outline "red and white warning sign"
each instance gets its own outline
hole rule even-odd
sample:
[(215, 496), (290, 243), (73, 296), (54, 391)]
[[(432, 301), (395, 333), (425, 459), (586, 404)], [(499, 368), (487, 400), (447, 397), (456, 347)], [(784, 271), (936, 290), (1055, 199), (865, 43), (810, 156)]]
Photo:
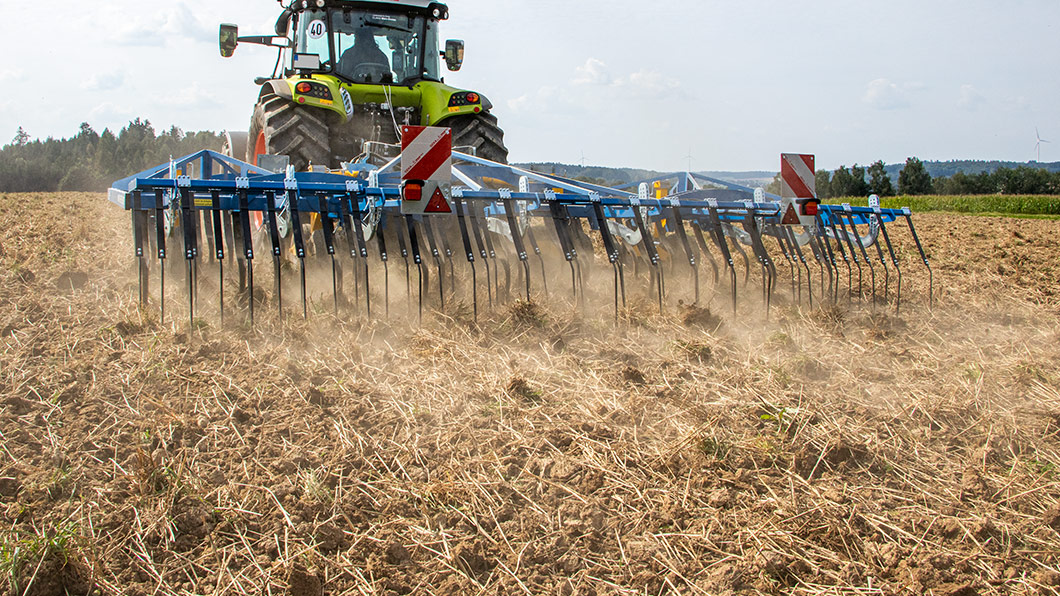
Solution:
[(451, 213), (452, 142), (451, 129), (443, 127), (405, 126), (402, 129), (402, 154), (401, 158), (402, 188), (401, 214), (442, 213)]
[(781, 225), (799, 225), (810, 226), (814, 225), (818, 202), (816, 193), (815, 156), (810, 154), (793, 154), (783, 153), (782, 157), (781, 172)]

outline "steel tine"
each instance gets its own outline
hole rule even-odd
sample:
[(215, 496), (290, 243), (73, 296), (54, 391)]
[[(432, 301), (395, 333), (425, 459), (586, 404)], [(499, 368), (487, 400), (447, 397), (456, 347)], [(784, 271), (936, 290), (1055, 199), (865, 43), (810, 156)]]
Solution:
[(325, 245), (325, 249), (331, 260), (333, 288), (333, 304), (334, 314), (337, 318), (338, 314), (339, 279), (340, 275), (339, 266), (335, 258), (334, 233), (333, 221), (331, 218), (327, 197), (323, 195), (317, 195), (317, 200), (318, 212), (321, 222), (321, 229), (324, 237)]
[(617, 249), (613, 238), (607, 226), (604, 211), (602, 205), (597, 201), (593, 201), (591, 213), (598, 227), (607, 257), (613, 268), (614, 275), (615, 317), (616, 324), (618, 323), (619, 315), (619, 286), (622, 270)]
[(803, 227), (808, 238), (808, 245), (818, 266), (821, 291), (820, 297), (823, 302), (826, 298), (824, 297), (831, 294), (832, 276), (832, 272), (830, 266), (828, 268), (829, 281), (826, 295), (825, 280), (825, 269), (826, 259), (824, 253), (820, 246), (818, 234), (821, 229), (816, 225), (811, 228)]
[(719, 269), (717, 261), (709, 249), (704, 237), (701, 222), (698, 218), (692, 221), (693, 233), (701, 254), (705, 254), (710, 262), (713, 272), (713, 281), (712, 294), (716, 292), (717, 286), (719, 282)]
[[(789, 227), (782, 227), (787, 232), (788, 239), (793, 248), (798, 259), (806, 273), (807, 279), (807, 292), (809, 307), (813, 309), (813, 302), (812, 279), (811, 271), (806, 258), (800, 246), (797, 238), (793, 230)], [(821, 283), (823, 286), (823, 274), (821, 277)], [(800, 304), (801, 302), (801, 284), (800, 286)], [(812, 238), (812, 235), (808, 232), (807, 234)]]
[(440, 300), (440, 310), (444, 312), (445, 308), (443, 266), (443, 253), (438, 246), (431, 221), (433, 216), (423, 215), (420, 221), (422, 228), (423, 234), (426, 238), (429, 249), (435, 261), (438, 274), (437, 280)]
[(744, 220), (744, 227), (751, 237), (752, 249), (760, 263), (763, 276), (763, 300), (766, 306), (767, 321), (770, 313), (774, 277), (775, 273), (771, 260), (765, 249), (762, 239), (762, 234), (752, 205), (748, 207)]
[(528, 257), (522, 236), (519, 231), (515, 209), (515, 202), (511, 198), (510, 191), (502, 191), (500, 196), (504, 197), (503, 202), (507, 221), (515, 250), (523, 268), (526, 291), (526, 298), (528, 302), (531, 300), (530, 271)]
[(563, 255), (570, 269), (572, 285), (572, 297), (576, 302), (578, 296), (576, 275), (574, 261), (573, 245), (568, 233), (564, 206), (555, 200), (555, 194), (546, 193), (546, 199), (548, 203), (556, 235), (560, 244)]
[(194, 240), (195, 230), (193, 213), (191, 207), (191, 192), (189, 188), (180, 188), (179, 192), (180, 198), (180, 209), (186, 267), (186, 275), (189, 312), (189, 328), (194, 327), (194, 307), (195, 303), (193, 262), (195, 257)]
[(467, 205), (472, 234), (480, 256), (485, 266), (486, 270), (488, 301), (491, 309), (493, 305), (493, 291), (491, 278), (489, 256), (483, 236), (478, 216), (479, 212), (479, 208), (470, 199)]
[(292, 222), (292, 229), (296, 254), (300, 262), (301, 284), (301, 296), (303, 311), (303, 320), (307, 319), (308, 314), (307, 305), (306, 271), (305, 260), (306, 253), (305, 248), (300, 217), (300, 213), (299, 196), (297, 190), (288, 190), (288, 197)]
[(833, 305), (838, 302), (838, 294), (840, 282), (839, 275), (838, 264), (833, 250), (831, 244), (828, 240), (827, 229), (820, 214), (816, 216), (817, 227), (821, 235), (817, 237), (822, 255), (826, 256), (826, 263), (829, 267), (829, 290), (832, 296)]
[(882, 218), (879, 219), (880, 230), (883, 234), (890, 258), (897, 274), (896, 295), (896, 303), (895, 312), (896, 316), (900, 314), (901, 293), (902, 281), (902, 272), (885, 224)]
[(859, 301), (863, 301), (863, 270), (854, 247), (854, 241), (851, 233), (848, 232), (849, 219), (852, 215), (848, 214), (845, 217), (841, 215), (837, 217), (839, 224), (840, 230), (849, 250), (850, 255), (853, 262), (857, 267), (859, 274), (859, 291), (858, 293)]
[[(380, 214), (380, 219), (375, 232), (375, 237), (377, 241), (380, 259), (383, 265), (384, 271), (384, 312), (385, 318), (389, 319), (389, 283), (388, 254), (385, 239), (385, 220), (386, 216), (385, 211)], [(365, 266), (367, 272), (367, 258)], [(352, 200), (357, 201), (356, 196)]]
[(526, 229), (526, 239), (537, 258), (541, 267), (543, 287), (543, 292), (547, 300), (548, 297), (547, 273), (543, 256), (534, 234), (532, 220), (532, 218)]
[(933, 272), (927, 258), (912, 221), (909, 209), (904, 209), (904, 215), (909, 227), (922, 261), (929, 272), (929, 310), (933, 310)]
[(497, 255), (493, 241), (492, 234), (487, 227), (483, 231), (483, 235), (487, 249), (489, 259), (494, 262), (493, 272), (496, 284), (496, 301), (499, 305), (501, 301), (499, 278), (499, 265), (497, 261)]
[(663, 302), (664, 294), (662, 274), (659, 265), (659, 255), (654, 243), (654, 239), (649, 228), (645, 222), (639, 206), (634, 205), (633, 209), (634, 219), (639, 230), (642, 236), (642, 242), (644, 249), (647, 253), (652, 269), (652, 277), (657, 283), (657, 295), (660, 314), (663, 314)]
[(422, 325), (423, 307), (423, 282), (422, 257), (420, 250), (415, 227), (415, 223), (412, 215), (405, 215), (406, 223), (411, 251), (418, 273), (418, 281), (419, 321)]
[(721, 252), (730, 272), (731, 280), (731, 289), (733, 310), (734, 314), (737, 312), (737, 277), (734, 262), (726, 240), (718, 212), (717, 207), (711, 206), (707, 208), (711, 221), (711, 229), (715, 243)]
[(464, 207), (462, 198), (454, 196), (453, 201), (457, 218), (462, 243), (466, 258), (470, 266), (472, 275), (473, 313), (474, 319), (477, 323), (478, 308), (477, 295), (477, 275), (475, 267), (475, 258), (470, 236), (465, 219)]
[(866, 263), (870, 270), (872, 289), (872, 309), (875, 310), (876, 304), (876, 280), (874, 267), (862, 241), (856, 227), (855, 219), (852, 215), (848, 223), (852, 233), (852, 240), (858, 247), (862, 256), (863, 261)]
[(266, 220), (274, 267), (274, 281), (277, 300), (277, 309), (279, 320), (282, 321), (283, 315), (282, 278), (281, 272), (282, 258), (282, 241), (279, 234), (278, 215), (275, 203), (275, 193), (268, 190), (265, 194), (266, 204)]
[(840, 255), (848, 271), (848, 293), (847, 291), (848, 302), (851, 298), (852, 292), (852, 268), (849, 259), (843, 246), (843, 241), (840, 235), (835, 222), (840, 217), (829, 214), (829, 222), (836, 244), (836, 248)]
[[(888, 299), (889, 287), (889, 270), (878, 236), (873, 244), (877, 251), (878, 257), (884, 270), (885, 280), (885, 284), (883, 298), (883, 303), (886, 304)], [(876, 222), (877, 226), (880, 225), (880, 217), (877, 215), (873, 215), (869, 217), (873, 217)]]
[(141, 197), (141, 191), (137, 190), (130, 193), (131, 207), (131, 220), (133, 232), (133, 236), (134, 254), (136, 258), (136, 263), (138, 278), (138, 294), (139, 304), (141, 309), (147, 304), (146, 291), (145, 274), (146, 266), (144, 262), (144, 238), (143, 215)]
[(694, 292), (695, 299), (694, 303), (698, 304), (700, 300), (700, 287), (698, 266), (695, 253), (688, 239), (683, 218), (676, 199), (671, 202), (670, 215), (673, 222), (675, 231), (684, 250), (693, 274), (694, 280)]
[[(788, 263), (791, 277), (792, 291), (792, 302), (801, 303), (801, 270), (796, 264), (793, 255), (793, 250), (788, 243), (788, 238), (786, 233), (780, 226), (774, 225), (770, 225), (770, 229), (771, 235), (775, 237), (778, 245), (784, 258)], [(798, 276), (798, 282), (795, 281)]]
[(406, 222), (399, 216), (398, 223), (395, 227), (399, 245), (399, 250), (405, 264), (406, 276), (406, 283), (407, 311), (411, 311), (411, 291), (410, 268), (408, 258), (410, 254), (406, 240), (407, 228)]
[(745, 286), (749, 283), (750, 267), (750, 261), (748, 256), (742, 245), (735, 236), (734, 229), (731, 223), (727, 222), (722, 222), (722, 229), (723, 231), (722, 238), (731, 241), (732, 245), (742, 258), (744, 263), (744, 274), (743, 285)]
[(218, 264), (219, 270), (219, 302), (220, 320), (222, 326), (224, 323), (224, 260), (225, 256), (224, 241), (225, 236), (223, 222), (220, 209), (220, 192), (216, 190), (211, 191), (211, 204), (212, 236), (214, 240), (211, 245), (212, 253)]
[(254, 256), (250, 222), (249, 203), (248, 192), (244, 189), (239, 191), (239, 197), (240, 209), (239, 214), (240, 226), (237, 232), (238, 240), (242, 241), (243, 254), (247, 270), (247, 287), (249, 291), (248, 297), (249, 313), (252, 327), (254, 323), (254, 296), (253, 263)]
[(371, 319), (371, 300), (367, 244), (362, 223), (362, 212), (359, 198), (352, 193), (347, 195), (342, 201), (343, 208), (347, 206), (346, 200), (349, 199), (352, 210), (353, 221), (351, 225), (354, 237), (356, 241), (356, 254), (359, 255), (363, 263), (363, 272), (365, 296), (366, 314)]
[(156, 188), (155, 206), (156, 228), (156, 239), (157, 255), (160, 265), (160, 323), (164, 324), (165, 316), (165, 259), (167, 258), (166, 241), (164, 195), (164, 190), (160, 188)]

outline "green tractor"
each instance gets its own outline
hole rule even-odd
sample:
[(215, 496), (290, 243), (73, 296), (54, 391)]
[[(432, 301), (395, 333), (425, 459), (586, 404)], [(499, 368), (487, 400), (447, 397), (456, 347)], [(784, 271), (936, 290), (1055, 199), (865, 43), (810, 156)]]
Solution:
[(458, 89), (444, 84), (439, 60), (443, 56), (449, 71), (460, 70), (464, 51), (463, 40), (446, 40), (444, 52), (439, 52), (439, 23), (449, 17), (447, 5), (429, 0), (292, 0), (277, 20), (274, 36), (239, 37), (236, 25), (221, 24), (219, 40), (221, 55), (230, 58), (239, 42), (277, 47), (279, 54), (273, 76), (256, 78), (261, 89), (247, 133), (229, 133), (224, 151), (258, 166), (260, 156), (283, 156), (299, 171), (314, 165), (337, 169), (344, 162), (380, 162), (400, 153), (400, 125), (446, 126), (452, 129), (454, 149), (506, 164), (508, 152), (490, 102), (478, 92)]

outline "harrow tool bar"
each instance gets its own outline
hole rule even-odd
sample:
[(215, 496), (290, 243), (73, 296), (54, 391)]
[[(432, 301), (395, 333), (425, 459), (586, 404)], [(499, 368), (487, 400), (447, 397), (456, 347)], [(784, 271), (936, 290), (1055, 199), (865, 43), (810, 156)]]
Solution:
[[(240, 292), (253, 323), (255, 303), (253, 263), (259, 251), (272, 254), (277, 307), (283, 317), (282, 264), (288, 254), (299, 260), (302, 315), (307, 318), (306, 260), (312, 252), (330, 256), (334, 310), (338, 314), (344, 279), (342, 249), (353, 263), (354, 302), (363, 294), (366, 315), (372, 316), (369, 252), (376, 252), (383, 267), (385, 313), (390, 312), (389, 247), (396, 244), (405, 268), (407, 297), (412, 298), (411, 272), (416, 269), (420, 318), (429, 284), (427, 261), (433, 260), (440, 308), (445, 308), (447, 276), (454, 295), (457, 277), (453, 254), (462, 252), (470, 268), (474, 315), (479, 315), (477, 261), (484, 263), (488, 301), (491, 306), (509, 294), (514, 261), (528, 301), (532, 296), (532, 259), (540, 267), (543, 292), (548, 295), (546, 263), (538, 237), (553, 236), (569, 269), (572, 299), (585, 306), (585, 281), (595, 252), (601, 250), (612, 270), (615, 317), (626, 302), (626, 269), (632, 266), (634, 277), (646, 269), (660, 312), (665, 304), (667, 271), (686, 261), (694, 281), (694, 303), (701, 302), (699, 263), (709, 261), (716, 291), (726, 270), (733, 311), (737, 311), (738, 274), (735, 255), (740, 255), (745, 286), (754, 267), (761, 271), (763, 300), (767, 317), (785, 261), (791, 278), (792, 301), (803, 301), (803, 285), (811, 307), (815, 296), (811, 264), (818, 265), (817, 299), (839, 301), (841, 267), (847, 270), (847, 296), (864, 299), (864, 271), (867, 267), (874, 309), (878, 301), (875, 259), (883, 269), (883, 303), (888, 301), (892, 266), (896, 273), (895, 310), (901, 306), (902, 270), (887, 225), (905, 219), (929, 276), (929, 298), (933, 293), (933, 275), (908, 209), (820, 205), (814, 226), (782, 226), (780, 197), (695, 174), (670, 174), (630, 185), (637, 193), (546, 175), (454, 152), (453, 176), (463, 185), (452, 188), (452, 214), (401, 215), (401, 179), (392, 169), (398, 159), (380, 168), (359, 164), (365, 171), (273, 173), (211, 151), (202, 151), (114, 183), (108, 198), (132, 213), (134, 252), (138, 260), (140, 304), (148, 303), (149, 252), (160, 262), (160, 316), (165, 317), (165, 264), (170, 238), (180, 241), (185, 256), (190, 321), (194, 320), (200, 266), (203, 260), (218, 264), (220, 310), (224, 318), (224, 260), (236, 259)], [(649, 183), (671, 182), (667, 196), (649, 196)], [(855, 268), (859, 276), (855, 293), (853, 276)], [(207, 260), (199, 253), (206, 246)]]

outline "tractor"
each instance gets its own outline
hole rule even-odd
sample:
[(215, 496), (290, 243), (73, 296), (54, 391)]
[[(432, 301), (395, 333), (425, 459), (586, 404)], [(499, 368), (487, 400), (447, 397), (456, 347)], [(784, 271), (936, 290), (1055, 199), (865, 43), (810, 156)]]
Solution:
[(508, 153), (490, 101), (479, 92), (454, 88), (444, 83), (440, 63), (443, 57), (449, 71), (458, 71), (463, 63), (464, 41), (446, 40), (443, 53), (439, 51), (439, 24), (449, 17), (447, 5), (429, 0), (292, 0), (283, 10), (276, 23), (274, 36), (239, 36), (237, 25), (221, 24), (219, 34), (220, 55), (230, 58), (239, 42), (279, 48), (273, 76), (254, 79), (261, 88), (247, 133), (229, 133), (224, 147), (227, 154), (258, 166), (261, 156), (278, 156), (297, 170), (341, 167), (343, 162), (380, 163), (399, 154), (401, 125), (442, 126), (451, 128), (454, 148), (497, 162), (506, 163)]

